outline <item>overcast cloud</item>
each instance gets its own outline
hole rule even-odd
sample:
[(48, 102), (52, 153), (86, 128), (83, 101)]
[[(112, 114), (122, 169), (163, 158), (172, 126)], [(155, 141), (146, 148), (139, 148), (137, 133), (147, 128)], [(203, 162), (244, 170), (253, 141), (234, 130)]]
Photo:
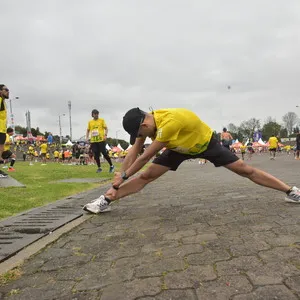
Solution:
[[(10, 88), (11, 97), (20, 97), (13, 104), (16, 123), (25, 126), (25, 110), (31, 110), (32, 126), (58, 134), (58, 114), (67, 113), (67, 101), (72, 100), (73, 137), (78, 138), (84, 135), (91, 110), (98, 107), (109, 128), (109, 136), (114, 137), (119, 129), (118, 137), (128, 140), (129, 136), (122, 128), (122, 117), (127, 110), (137, 106), (147, 111), (150, 105), (155, 109), (170, 107), (185, 107), (195, 111), (201, 118), (218, 131), (231, 122), (238, 124), (242, 121), (254, 117), (264, 119), (271, 115), (281, 122), (282, 115), (290, 110), (298, 113), (296, 105), (300, 105), (300, 86), (298, 82), (300, 75), (300, 0), (294, 0), (211, 1), (141, 0), (132, 1), (68, 0), (13, 0), (2, 0), (0, 25), (1, 39), (1, 81)], [(69, 133), (68, 117), (63, 117), (62, 122), (64, 135)]]

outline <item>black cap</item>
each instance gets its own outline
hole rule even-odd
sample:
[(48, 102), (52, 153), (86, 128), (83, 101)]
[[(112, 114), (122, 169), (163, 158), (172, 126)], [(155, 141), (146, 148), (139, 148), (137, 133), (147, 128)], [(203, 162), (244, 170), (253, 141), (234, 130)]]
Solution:
[(133, 108), (126, 113), (123, 118), (123, 127), (130, 135), (130, 143), (132, 146), (135, 142), (140, 126), (144, 120), (145, 119), (146, 113), (138, 108)]
[(99, 114), (99, 111), (97, 109), (93, 109), (91, 114)]

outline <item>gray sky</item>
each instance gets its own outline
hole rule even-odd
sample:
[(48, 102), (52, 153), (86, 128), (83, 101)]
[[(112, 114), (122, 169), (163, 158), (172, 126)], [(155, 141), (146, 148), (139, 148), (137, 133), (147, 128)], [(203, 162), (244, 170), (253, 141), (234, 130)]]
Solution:
[[(281, 122), (281, 116), (290, 110), (300, 114), (295, 106), (300, 104), (300, 7), (300, 0), (256, 0), (248, 1), (232, 0), (190, 1), (164, 0), (108, 1), (90, 0), (47, 0), (2, 0), (0, 26), (2, 46), (0, 50), (1, 58), (1, 81), (10, 88), (12, 98), (19, 95), (19, 100), (14, 101), (13, 108), (16, 123), (25, 126), (25, 110), (31, 110), (32, 126), (58, 134), (58, 114), (67, 113), (67, 101), (72, 100), (73, 136), (77, 138), (84, 135), (91, 110), (96, 107), (109, 126), (109, 136), (115, 137), (118, 129), (118, 137), (128, 140), (129, 136), (122, 128), (122, 117), (127, 110), (137, 106), (145, 110), (149, 108), (185, 107), (195, 111), (205, 122), (218, 131), (231, 122), (237, 124), (251, 117), (263, 119), (271, 115)], [(63, 135), (69, 132), (68, 117), (62, 117)]]

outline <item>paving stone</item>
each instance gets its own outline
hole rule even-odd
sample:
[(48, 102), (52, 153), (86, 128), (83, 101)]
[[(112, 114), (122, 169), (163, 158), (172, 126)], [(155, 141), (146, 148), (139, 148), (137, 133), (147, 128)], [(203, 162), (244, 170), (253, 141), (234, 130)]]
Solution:
[(40, 269), (42, 271), (49, 271), (58, 270), (62, 268), (64, 268), (71, 267), (75, 265), (79, 266), (85, 264), (91, 260), (92, 259), (92, 255), (85, 254), (83, 253), (79, 253), (79, 255), (70, 256), (68, 257), (58, 258), (54, 258), (46, 262)]
[(26, 299), (35, 300), (39, 300), (43, 299), (44, 300), (63, 299), (72, 295), (72, 289), (76, 282), (58, 282), (54, 281), (46, 284), (40, 287), (28, 287), (24, 289), (18, 289), (13, 290), (7, 295), (9, 300), (22, 300)]
[(163, 259), (165, 258), (162, 259), (149, 265), (140, 266), (135, 269), (135, 275), (137, 278), (141, 277), (160, 276), (165, 272), (178, 271), (183, 270), (185, 266), (184, 259), (170, 258)]
[(263, 259), (264, 262), (279, 262), (279, 261), (283, 262), (294, 261), (299, 261), (299, 265), (300, 263), (300, 249), (299, 249), (295, 247), (278, 247), (265, 251), (260, 251), (259, 253), (259, 257)]
[(161, 290), (162, 283), (160, 278), (155, 277), (157, 278), (137, 279), (131, 282), (113, 285), (110, 286), (103, 289), (103, 294), (102, 292), (101, 300), (132, 300), (144, 296), (149, 296), (158, 294)]
[(260, 285), (279, 284), (283, 282), (284, 278), (291, 276), (300, 274), (300, 270), (298, 269), (294, 266), (290, 264), (286, 264), (278, 262), (273, 262), (275, 263), (269, 263), (257, 269), (253, 269), (249, 271), (246, 272), (246, 273), (254, 285), (258, 286)]
[(111, 268), (106, 271), (98, 272), (97, 271), (97, 270), (93, 272), (92, 271), (82, 278), (80, 282), (76, 285), (76, 289), (79, 291), (94, 290), (99, 290), (109, 285), (116, 284), (131, 280), (133, 277), (133, 269), (123, 268)]
[(198, 299), (194, 291), (195, 290), (191, 290), (187, 289), (189, 290), (168, 290), (164, 291), (159, 294), (154, 296), (155, 297), (144, 297), (138, 299), (140, 300), (167, 300), (165, 299), (172, 300), (198, 300)]
[(174, 233), (165, 234), (163, 237), (164, 239), (169, 240), (176, 240), (187, 237), (196, 235), (196, 234), (195, 230), (188, 230), (184, 231), (178, 231)]
[(293, 278), (293, 276), (286, 279), (285, 284), (291, 289), (297, 292), (297, 293), (300, 298), (300, 276), (294, 276)]
[(187, 262), (192, 265), (200, 265), (210, 263), (214, 263), (218, 261), (222, 261), (230, 259), (231, 256), (230, 255), (227, 251), (223, 249), (219, 250), (212, 250), (205, 248), (203, 252), (195, 254), (191, 254), (187, 256)]
[(250, 292), (252, 290), (252, 286), (248, 280), (245, 276), (220, 276), (217, 280), (208, 282), (204, 282), (198, 287), (196, 291), (197, 293), (198, 299), (209, 300), (225, 300), (230, 299), (231, 296), (237, 294)]
[(202, 234), (199, 234), (194, 236), (186, 237), (182, 238), (182, 242), (185, 244), (194, 243), (205, 243), (205, 242), (214, 240), (218, 239), (217, 235), (214, 233), (206, 233)]
[(194, 288), (199, 286), (201, 282), (216, 279), (217, 277), (212, 266), (210, 265), (203, 265), (199, 266), (190, 266), (186, 269), (183, 271), (177, 272), (173, 272), (166, 275), (164, 279), (165, 284), (168, 289), (179, 289)]
[(251, 242), (247, 242), (243, 244), (240, 244), (234, 245), (231, 247), (230, 248), (230, 252), (231, 252), (233, 256), (252, 255), (256, 254), (260, 251), (262, 250), (266, 250), (270, 249), (271, 246), (266, 243), (267, 242), (257, 240), (253, 240), (251, 244)]
[(296, 300), (298, 299), (288, 288), (283, 285), (270, 285), (272, 286), (268, 286), (260, 287), (248, 294), (234, 296), (232, 300)]
[(257, 257), (253, 256), (242, 256), (237, 258), (233, 258), (233, 259), (228, 261), (218, 262), (216, 263), (217, 271), (218, 275), (222, 276), (229, 275), (239, 275), (249, 270), (254, 270), (257, 268), (261, 268), (263, 264), (259, 261)]

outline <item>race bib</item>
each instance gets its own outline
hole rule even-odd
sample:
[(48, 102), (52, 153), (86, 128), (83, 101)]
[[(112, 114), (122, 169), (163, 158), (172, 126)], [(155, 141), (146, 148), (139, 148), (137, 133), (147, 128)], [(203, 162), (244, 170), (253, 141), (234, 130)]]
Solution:
[(91, 135), (92, 137), (96, 137), (99, 136), (99, 131), (97, 130), (92, 130)]

